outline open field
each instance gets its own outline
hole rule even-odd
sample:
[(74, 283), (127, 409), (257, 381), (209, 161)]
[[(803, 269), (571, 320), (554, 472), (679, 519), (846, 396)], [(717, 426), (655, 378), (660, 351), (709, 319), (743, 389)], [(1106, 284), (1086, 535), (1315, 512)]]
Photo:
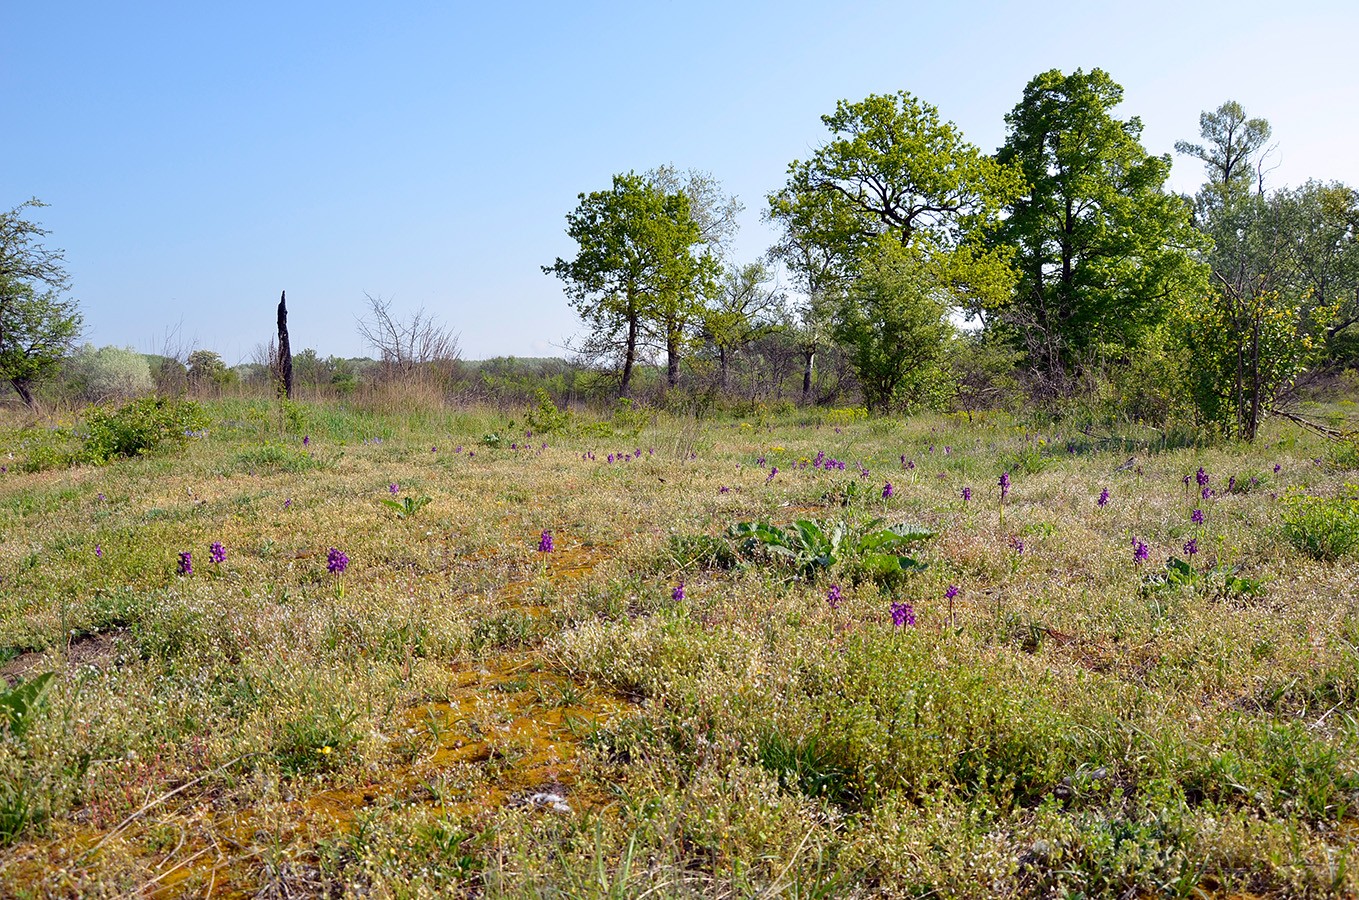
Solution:
[[(706, 424), (638, 414), (541, 430), (493, 413), (368, 414), (335, 406), (298, 407), (286, 432), (273, 407), (236, 400), (210, 406), (211, 425), (181, 450), (71, 469), (23, 471), (40, 432), (0, 431), (0, 660), (11, 685), (55, 671), (40, 701), (0, 738), (0, 896), (575, 896), (1344, 896), (1359, 893), (1359, 565), (1355, 459), (1290, 426), (1273, 425), (1253, 447), (1177, 447), (1150, 432), (1118, 436), (1026, 431), (1005, 419), (860, 420), (842, 411)], [(736, 522), (848, 524), (833, 564), (817, 547), (726, 536)], [(908, 548), (924, 571), (896, 572), (861, 537), (877, 518), (936, 531)]]

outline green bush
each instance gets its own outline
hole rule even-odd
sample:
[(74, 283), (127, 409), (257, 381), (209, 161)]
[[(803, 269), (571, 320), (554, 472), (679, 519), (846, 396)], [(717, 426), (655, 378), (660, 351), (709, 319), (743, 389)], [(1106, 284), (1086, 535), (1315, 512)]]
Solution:
[(540, 388), (535, 392), (538, 403), (537, 409), (530, 409), (527, 415), (527, 421), (532, 430), (546, 434), (562, 430), (570, 424), (571, 415), (569, 410), (559, 410), (546, 390)]
[(1289, 498), (1283, 518), (1283, 531), (1288, 540), (1297, 548), (1318, 560), (1333, 561), (1353, 551), (1359, 544), (1359, 487), (1349, 485), (1345, 496), (1332, 498), (1298, 495)]
[(184, 444), (193, 433), (207, 428), (207, 417), (199, 405), (191, 401), (161, 397), (145, 397), (114, 408), (94, 407), (85, 416), (86, 431), (83, 450), (86, 461), (102, 464), (115, 457), (130, 457), (153, 452), (164, 447)]

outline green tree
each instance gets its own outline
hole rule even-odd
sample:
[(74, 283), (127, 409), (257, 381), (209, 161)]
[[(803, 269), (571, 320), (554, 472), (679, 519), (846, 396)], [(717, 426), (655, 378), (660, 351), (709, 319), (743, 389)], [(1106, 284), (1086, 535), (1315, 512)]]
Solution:
[(1142, 128), (1139, 118), (1117, 119), (1110, 112), (1122, 101), (1123, 91), (1104, 71), (1098, 69), (1066, 75), (1053, 69), (1030, 80), (1019, 103), (1007, 116), (1008, 138), (997, 159), (1021, 168), (1028, 190), (1011, 204), (999, 240), (1014, 251), (1019, 280), (1014, 302), (1004, 316), (1026, 354), (1039, 396), (1054, 397), (1071, 393), (1076, 372), (1100, 355), (1126, 359), (1161, 328), (1178, 298), (1202, 291), (1206, 272), (1191, 252), (1205, 245), (1192, 225), (1188, 201), (1163, 190), (1170, 168), (1169, 156), (1150, 156), (1139, 142)]
[(657, 316), (648, 331), (649, 342), (666, 354), (666, 386), (673, 387), (678, 383), (682, 356), (687, 346), (701, 331), (706, 312), (704, 299), (716, 290), (720, 269), (719, 260), (725, 256), (738, 227), (737, 218), (744, 207), (736, 198), (725, 194), (720, 183), (711, 173), (696, 169), (683, 172), (668, 164), (648, 171), (644, 176), (648, 183), (666, 195), (683, 194), (688, 200), (689, 215), (697, 227), (704, 250), (698, 256), (700, 265), (695, 268), (692, 283), (677, 283), (679, 290), (661, 297), (657, 307)]
[(1289, 271), (1288, 277), (1298, 295), (1305, 298), (1310, 306), (1336, 309), (1336, 316), (1324, 325), (1324, 337), (1330, 342), (1359, 321), (1359, 191), (1338, 182), (1327, 183), (1309, 181), (1297, 189), (1279, 191), (1272, 200), (1279, 208), (1277, 219), (1284, 236)]
[(699, 226), (690, 213), (689, 199), (683, 192), (667, 193), (635, 173), (614, 176), (611, 190), (580, 194), (578, 207), (567, 215), (567, 233), (579, 246), (574, 260), (557, 259), (553, 265), (543, 267), (544, 272), (561, 278), (572, 304), (592, 330), (582, 349), (588, 356), (616, 359), (621, 369), (620, 393), (628, 395), (639, 353), (648, 335), (660, 335), (668, 353), (668, 372), (676, 379), (683, 331), (698, 309), (698, 300), (716, 264), (702, 249), (703, 239)]
[(856, 232), (853, 213), (830, 192), (797, 192), (791, 185), (769, 196), (765, 218), (781, 226), (782, 234), (769, 253), (771, 260), (783, 263), (803, 297), (791, 310), (786, 326), (803, 363), (801, 399), (804, 404), (810, 402), (817, 357), (830, 340), (831, 307), (839, 300), (848, 281), (853, 242), (846, 237)]
[(46, 248), (40, 241), (50, 233), (26, 217), (28, 211), (46, 205), (33, 198), (6, 213), (0, 213), (0, 378), (8, 381), (30, 409), (37, 403), (31, 391), (34, 383), (55, 373), (80, 336), (82, 320), (75, 301), (65, 296), (69, 288), (69, 279), (64, 267), (63, 251)]
[[(892, 95), (873, 95), (858, 103), (840, 102), (833, 114), (821, 117), (834, 136), (807, 160), (791, 163), (785, 188), (769, 196), (769, 218), (783, 226), (783, 235), (773, 254), (790, 268), (805, 296), (804, 397), (809, 390), (820, 324), (830, 311), (836, 336), (851, 343), (847, 348), (874, 407), (884, 409), (912, 391), (913, 372), (898, 377), (879, 370), (881, 362), (897, 353), (886, 342), (903, 333), (901, 321), (873, 321), (849, 302), (857, 279), (869, 279), (857, 297), (878, 315), (903, 314), (903, 305), (919, 312), (935, 302), (960, 308), (970, 314), (982, 314), (1003, 304), (1013, 284), (1007, 248), (987, 243), (1003, 207), (1019, 194), (1022, 184), (1016, 168), (998, 163), (964, 140), (955, 125), (942, 120), (937, 109), (905, 92)], [(906, 271), (922, 281), (908, 298), (900, 279)], [(884, 255), (887, 242), (898, 248), (889, 261)]]
[(821, 118), (836, 137), (818, 149), (809, 160), (792, 162), (786, 187), (769, 197), (771, 217), (782, 224), (791, 240), (816, 248), (810, 259), (805, 248), (795, 252), (820, 271), (822, 282), (837, 276), (844, 285), (855, 276), (861, 254), (883, 234), (923, 256), (954, 253), (967, 262), (954, 268), (956, 301), (975, 311), (999, 303), (1004, 295), (995, 288), (1008, 282), (1006, 252), (985, 246), (984, 239), (1004, 205), (1018, 195), (1022, 185), (1015, 168), (997, 163), (964, 140), (954, 124), (941, 120), (937, 109), (904, 91), (894, 95), (872, 95), (858, 103), (839, 102), (834, 113)]
[(218, 389), (236, 381), (236, 373), (227, 367), (220, 355), (212, 351), (201, 349), (190, 354), (187, 361), (187, 375), (189, 386), (201, 390), (210, 386)]
[(1182, 305), (1179, 318), (1181, 339), (1190, 351), (1189, 388), (1201, 420), (1229, 437), (1253, 441), (1265, 416), (1286, 411), (1297, 378), (1318, 358), (1325, 341), (1349, 325), (1355, 312), (1351, 300), (1359, 268), (1354, 249), (1354, 192), (1342, 185), (1310, 183), (1294, 191), (1265, 192), (1260, 160), (1271, 129), (1264, 119), (1247, 119), (1240, 105), (1230, 102), (1201, 117), (1202, 146), (1179, 142), (1176, 148), (1206, 162), (1207, 180), (1195, 197), (1198, 227), (1211, 243), (1202, 256), (1212, 271), (1209, 289)]
[(954, 330), (948, 319), (949, 284), (917, 254), (885, 237), (861, 255), (860, 271), (840, 306), (835, 323), (835, 336), (847, 348), (870, 412), (883, 412), (927, 400), (944, 380), (940, 365), (945, 352), (946, 342)]

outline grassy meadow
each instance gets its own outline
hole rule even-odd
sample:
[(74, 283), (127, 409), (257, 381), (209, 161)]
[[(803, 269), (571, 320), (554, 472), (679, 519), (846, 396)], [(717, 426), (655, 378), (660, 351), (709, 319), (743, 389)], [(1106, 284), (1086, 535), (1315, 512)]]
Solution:
[(1036, 431), (999, 416), (867, 420), (846, 410), (698, 422), (623, 410), (611, 419), (469, 411), (373, 412), (326, 403), (289, 408), (241, 400), (216, 402), (184, 446), (96, 465), (48, 465), (80, 432), (0, 426), (0, 668), (11, 687), (0, 701), (0, 896), (13, 897), (867, 897), (1321, 897), (1359, 894), (1359, 459), (1291, 425), (1273, 422), (1255, 445), (1196, 446), (1152, 431)]

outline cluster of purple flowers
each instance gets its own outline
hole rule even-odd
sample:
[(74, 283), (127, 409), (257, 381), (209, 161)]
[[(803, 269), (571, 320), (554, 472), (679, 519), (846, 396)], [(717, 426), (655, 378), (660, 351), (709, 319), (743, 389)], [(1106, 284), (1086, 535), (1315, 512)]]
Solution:
[(544, 553), (553, 552), (554, 548), (553, 538), (549, 530), (543, 530), (540, 537), (540, 542), (538, 547), (538, 551)]
[(837, 610), (842, 601), (841, 587), (837, 584), (832, 584), (828, 591), (826, 599), (828, 604), (832, 610)]
[(950, 584), (945, 591), (945, 598), (950, 601), (954, 600), (959, 594), (959, 588), (955, 585)]
[(346, 554), (337, 548), (332, 547), (328, 549), (327, 558), (327, 570), (332, 574), (341, 574), (346, 570), (349, 560)]
[(1009, 472), (1002, 472), (999, 478), (998, 483), (1001, 493), (1002, 503), (1008, 495), (1010, 489), (1011, 483)]
[(193, 569), (192, 564), (192, 555), (191, 551), (183, 551), (178, 554), (178, 574), (187, 576), (192, 574)]
[(1185, 543), (1183, 549), (1186, 556), (1192, 559), (1193, 556), (1199, 552), (1196, 536)]
[(885, 483), (882, 492), (882, 497), (884, 500), (889, 499), (894, 495), (893, 487), (890, 481)]
[(890, 610), (894, 626), (898, 628), (906, 626), (914, 626), (916, 623), (916, 617), (912, 605), (908, 602), (898, 602), (891, 603)]
[(825, 471), (844, 471), (847, 463), (828, 457), (823, 450), (818, 452), (816, 456), (811, 462), (812, 468), (819, 468)]
[(1149, 548), (1147, 544), (1138, 538), (1134, 537), (1132, 543), (1134, 562), (1140, 564), (1147, 561), (1149, 557)]
[(1021, 538), (1015, 537), (1010, 537), (1010, 545), (1017, 555), (1021, 555), (1022, 556), (1025, 551), (1025, 543)]
[(776, 466), (771, 468), (766, 480), (766, 484), (771, 483), (778, 474), (778, 469)]
[(1204, 514), (1202, 510), (1196, 507), (1191, 514), (1191, 521), (1197, 525), (1202, 525), (1204, 521)]
[(1097, 501), (1097, 505), (1101, 508), (1105, 507), (1109, 503), (1110, 493), (1107, 487), (1102, 489)]
[(676, 602), (684, 601), (685, 593), (684, 589), (685, 585), (683, 581), (680, 581), (672, 591), (672, 600)]
[(909, 460), (903, 454), (901, 457), (901, 469), (909, 471), (915, 469), (915, 464), (913, 460)]
[(972, 491), (970, 487), (966, 486), (962, 488), (961, 495), (963, 500), (965, 504), (969, 503), (972, 495)]
[(214, 541), (210, 546), (210, 560), (215, 564), (220, 564), (224, 562), (226, 558), (226, 552), (223, 545), (220, 541)]
[(1210, 477), (1202, 466), (1200, 466), (1197, 471), (1195, 477), (1197, 484), (1200, 488), (1206, 487), (1210, 482)]
[(395, 496), (399, 491), (399, 485), (394, 482), (389, 484), (389, 492)]

